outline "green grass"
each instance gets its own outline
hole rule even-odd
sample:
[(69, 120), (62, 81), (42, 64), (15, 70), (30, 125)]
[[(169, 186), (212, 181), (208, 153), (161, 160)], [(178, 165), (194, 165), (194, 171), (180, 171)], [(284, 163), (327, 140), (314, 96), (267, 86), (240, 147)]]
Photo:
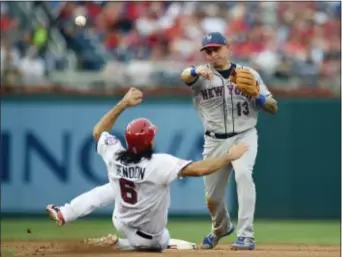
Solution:
[[(111, 218), (106, 219), (82, 219), (59, 228), (51, 221), (47, 219), (1, 219), (1, 235), (2, 239), (30, 240), (37, 240), (42, 239), (46, 240), (55, 239), (79, 239), (96, 236), (101, 236), (115, 232), (112, 227)], [(279, 221), (257, 220), (255, 223), (255, 236), (258, 243), (269, 243), (322, 244), (340, 244), (340, 221)], [(168, 225), (172, 238), (177, 238), (196, 242), (200, 242), (204, 236), (209, 232), (211, 224), (209, 220), (170, 220)], [(233, 242), (236, 236), (231, 236), (222, 240), (222, 242)], [(31, 229), (32, 233), (27, 233), (27, 228)]]
[(15, 256), (15, 251), (10, 249), (6, 249), (5, 247), (5, 249), (1, 248), (1, 256), (4, 257), (11, 257)]

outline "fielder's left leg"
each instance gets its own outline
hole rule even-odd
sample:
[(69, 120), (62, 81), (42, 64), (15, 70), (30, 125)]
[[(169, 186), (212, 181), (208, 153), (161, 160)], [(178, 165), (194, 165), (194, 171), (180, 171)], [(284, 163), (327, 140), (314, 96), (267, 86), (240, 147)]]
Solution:
[[(211, 216), (212, 220), (212, 233), (205, 237), (202, 242), (202, 248), (207, 249), (214, 248), (222, 237), (229, 235), (234, 232), (234, 226), (231, 222), (229, 214), (227, 207), (226, 198), (226, 192), (225, 194), (228, 179), (232, 170), (231, 166), (228, 166), (214, 173), (204, 177), (205, 190), (206, 200), (207, 206)], [(204, 159), (208, 158), (221, 156), (226, 153), (233, 143), (232, 139), (221, 140), (206, 138), (206, 143), (204, 151)]]

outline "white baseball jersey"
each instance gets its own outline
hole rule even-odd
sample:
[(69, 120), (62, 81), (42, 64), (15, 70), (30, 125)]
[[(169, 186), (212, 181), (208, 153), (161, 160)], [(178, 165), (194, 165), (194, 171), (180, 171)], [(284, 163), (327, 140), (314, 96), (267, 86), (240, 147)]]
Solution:
[[(256, 105), (255, 100), (241, 92), (230, 79), (226, 79), (217, 71), (213, 69), (213, 73), (214, 75), (212, 81), (199, 76), (195, 82), (188, 84), (192, 86), (192, 91), (193, 103), (202, 121), (204, 127), (206, 131), (218, 133), (240, 133), (256, 126), (259, 108)], [(260, 86), (261, 93), (266, 96), (270, 96), (271, 94), (262, 80), (259, 74), (252, 68), (236, 64), (232, 64), (230, 69), (243, 67), (249, 69), (254, 75)]]
[(116, 154), (124, 149), (117, 137), (103, 131), (97, 144), (97, 151), (102, 157), (107, 167), (109, 181), (114, 189), (115, 201), (114, 217), (130, 227), (142, 230), (144, 232), (152, 234), (158, 234), (165, 228), (167, 221), (168, 210), (170, 203), (170, 183), (178, 177), (180, 171), (191, 162), (177, 158), (168, 154), (154, 154), (150, 160), (143, 159), (139, 164), (125, 165), (116, 159)]

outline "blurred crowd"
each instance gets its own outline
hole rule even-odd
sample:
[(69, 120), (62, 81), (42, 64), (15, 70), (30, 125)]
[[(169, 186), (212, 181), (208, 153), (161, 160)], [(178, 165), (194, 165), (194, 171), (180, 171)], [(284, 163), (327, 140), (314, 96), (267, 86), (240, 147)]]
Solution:
[[(203, 56), (199, 51), (201, 39), (207, 32), (218, 31), (226, 35), (230, 44), (232, 60), (253, 66), (258, 70), (267, 82), (285, 84), (292, 78), (295, 84), (305, 87), (327, 87), (326, 80), (338, 87), (340, 86), (341, 58), (341, 2), (235, 2), (108, 2), (103, 1), (87, 2), (72, 2), (48, 1), (46, 11), (53, 14), (50, 26), (58, 27), (70, 48), (74, 50), (82, 61), (82, 69), (101, 69), (105, 63), (113, 60), (118, 62), (129, 63), (135, 60), (168, 61), (181, 62), (185, 65), (203, 62)], [(14, 45), (19, 53), (13, 54), (23, 57), (24, 44), (36, 47), (27, 53), (27, 59), (39, 57), (44, 58), (44, 43), (48, 37), (48, 31), (43, 28), (36, 28), (31, 34), (23, 34), (19, 41)], [(1, 15), (1, 31), (10, 30), (17, 23), (12, 18)], [(77, 26), (74, 19), (78, 16), (84, 16), (87, 23), (83, 26)], [(2, 42), (1, 49), (1, 59), (3, 62), (3, 46)], [(27, 65), (33, 69), (33, 65)]]
[(1, 81), (7, 84), (23, 84), (24, 80), (26, 84), (47, 83), (46, 75), (47, 67), (46, 59), (45, 59), (47, 52), (48, 30), (42, 26), (38, 26), (28, 29), (27, 29), (20, 23), (20, 19), (9, 12), (8, 3), (1, 2), (1, 18), (0, 27), (1, 37), (0, 41), (1, 47)]

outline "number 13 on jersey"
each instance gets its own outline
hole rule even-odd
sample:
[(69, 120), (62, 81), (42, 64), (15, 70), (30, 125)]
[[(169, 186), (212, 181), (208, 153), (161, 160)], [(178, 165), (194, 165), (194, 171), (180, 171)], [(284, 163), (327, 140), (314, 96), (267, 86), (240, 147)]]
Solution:
[(242, 116), (243, 115), (248, 116), (250, 112), (249, 107), (249, 103), (246, 101), (242, 102), (238, 102), (236, 105), (237, 113), (238, 116)]

